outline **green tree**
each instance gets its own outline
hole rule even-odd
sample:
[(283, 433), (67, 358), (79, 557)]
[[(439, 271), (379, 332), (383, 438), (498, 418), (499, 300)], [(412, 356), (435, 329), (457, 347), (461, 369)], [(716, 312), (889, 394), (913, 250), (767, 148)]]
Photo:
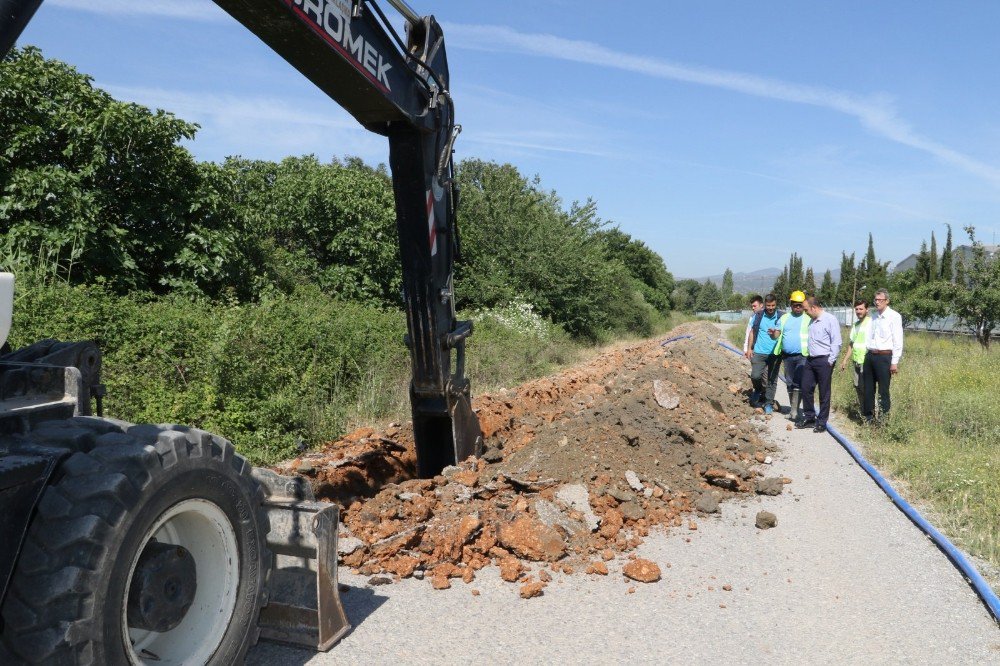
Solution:
[(719, 288), (710, 280), (706, 280), (702, 285), (696, 302), (694, 308), (698, 312), (712, 312), (724, 309), (726, 303)]
[(733, 295), (734, 289), (734, 278), (732, 270), (727, 267), (722, 277), (721, 294), (728, 302), (729, 297)]
[(848, 256), (847, 252), (842, 252), (842, 259), (840, 269), (840, 276), (834, 300), (837, 304), (846, 304), (853, 305), (854, 300), (856, 300), (857, 282), (857, 270), (855, 264), (855, 256), (853, 252)]
[(802, 289), (806, 294), (815, 296), (817, 293), (817, 289), (813, 269), (810, 267), (806, 269), (804, 278), (802, 282)]
[(962, 259), (959, 264), (960, 273), (957, 277), (956, 284), (950, 287), (952, 311), (960, 321), (971, 329), (979, 342), (985, 349), (989, 349), (993, 330), (1000, 324), (1000, 260), (989, 256), (981, 242), (976, 239), (974, 226), (964, 227), (972, 245), (971, 256), (968, 264)]
[(939, 274), (939, 264), (936, 239), (933, 230), (931, 233), (931, 238), (928, 262), (929, 262), (929, 281), (937, 281)]
[(631, 330), (643, 333), (650, 326), (651, 306), (632, 290), (633, 281), (621, 261), (607, 261), (605, 243), (597, 233), (604, 224), (596, 215), (596, 204), (591, 201), (565, 209), (555, 192), (541, 190), (539, 178), (526, 179), (513, 165), (467, 159), (459, 164), (457, 177), (462, 189), (462, 203), (458, 212), (462, 241), (462, 261), (455, 266), (460, 306), (493, 307), (520, 298), (533, 305), (540, 314), (564, 326), (573, 335), (594, 339), (608, 331)]
[(827, 270), (824, 274), (822, 283), (819, 289), (818, 296), (821, 302), (827, 306), (831, 306), (835, 304), (837, 292), (837, 287), (833, 280), (831, 271)]
[(674, 289), (674, 278), (667, 269), (661, 256), (649, 248), (641, 241), (616, 228), (599, 230), (596, 235), (605, 244), (605, 257), (610, 261), (619, 261), (633, 278), (635, 287), (646, 301), (660, 312), (665, 313), (671, 309), (671, 294)]
[(398, 307), (401, 290), (401, 276), (392, 183), (384, 168), (373, 169), (356, 158), (322, 164), (315, 156), (287, 157), (279, 163), (233, 158), (228, 158), (221, 168), (231, 184), (230, 196), (239, 218), (239, 233), (244, 248), (261, 258), (260, 271), (255, 277), (255, 291), (272, 286), (286, 293), (299, 284), (317, 283), (325, 292), (346, 299)]
[(786, 302), (791, 292), (789, 281), (789, 269), (786, 265), (776, 279), (772, 287), (771, 292), (774, 293), (780, 303)]
[(930, 255), (927, 246), (926, 241), (923, 241), (919, 252), (917, 255), (916, 264), (914, 270), (918, 285), (929, 283), (932, 279), (931, 265)]
[(858, 268), (858, 287), (857, 298), (863, 298), (872, 304), (875, 290), (884, 287), (888, 281), (888, 262), (881, 262), (877, 259), (874, 248), (873, 237), (869, 232), (868, 247), (865, 257)]
[(940, 279), (947, 282), (951, 282), (954, 274), (953, 267), (954, 259), (952, 245), (952, 234), (951, 225), (947, 223), (947, 235), (944, 249), (941, 254), (939, 275)]
[(239, 263), (240, 247), (230, 228), (231, 215), (224, 197), (215, 189), (211, 171), (201, 169), (180, 141), (193, 139), (197, 127), (161, 110), (154, 112), (135, 104), (118, 102), (69, 65), (44, 58), (37, 48), (14, 49), (0, 64), (0, 220), (0, 257), (7, 266), (40, 271), (60, 279), (83, 283), (101, 277), (118, 290), (164, 290), (181, 286), (212, 292), (224, 286), (230, 266)]
[(671, 298), (673, 309), (686, 312), (693, 312), (701, 289), (701, 284), (695, 280), (691, 279), (683, 279), (676, 282), (674, 290), (672, 291)]

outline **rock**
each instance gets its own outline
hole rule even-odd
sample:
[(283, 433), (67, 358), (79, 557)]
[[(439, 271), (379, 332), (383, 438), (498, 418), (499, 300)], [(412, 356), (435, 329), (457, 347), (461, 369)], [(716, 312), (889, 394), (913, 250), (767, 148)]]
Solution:
[(628, 578), (639, 582), (650, 583), (660, 580), (661, 576), (660, 568), (652, 561), (640, 558), (627, 563), (623, 569), (623, 574)]
[(631, 488), (637, 492), (641, 492), (645, 489), (637, 474), (631, 470), (627, 470), (624, 475), (626, 481)]
[(478, 483), (479, 477), (479, 473), (474, 470), (464, 470), (456, 473), (452, 476), (452, 480), (467, 487), (474, 487)]
[(680, 399), (675, 387), (668, 382), (658, 379), (653, 381), (653, 396), (659, 406), (666, 409), (674, 409), (678, 407), (680, 403)]
[(373, 576), (368, 580), (368, 584), (372, 586), (378, 586), (387, 585), (392, 583), (392, 579), (388, 577), (382, 576)]
[(718, 487), (730, 490), (736, 490), (739, 486), (739, 477), (735, 474), (729, 471), (717, 468), (711, 468), (702, 473), (707, 482)]
[(773, 478), (767, 478), (757, 481), (756, 486), (756, 490), (757, 494), (773, 496), (779, 495), (782, 493), (784, 484), (781, 478), (771, 477)]
[(527, 599), (544, 595), (543, 594), (543, 590), (546, 585), (546, 583), (539, 581), (528, 582), (521, 586), (520, 591), (520, 598)]
[(401, 555), (383, 563), (383, 567), (387, 572), (396, 574), (401, 578), (406, 578), (411, 576), (415, 576), (417, 568), (421, 562), (417, 558), (406, 555)]
[(453, 465), (449, 465), (443, 468), (440, 475), (446, 479), (451, 480), (453, 476), (457, 473), (462, 471), (460, 467)]
[(618, 488), (608, 488), (607, 494), (620, 502), (627, 502), (636, 500), (636, 495), (630, 491), (625, 490)]
[(449, 589), (451, 586), (450, 580), (444, 576), (434, 576), (431, 580), (432, 587), (437, 590)]
[(521, 574), (522, 568), (520, 561), (513, 557), (509, 557), (501, 560), (499, 565), (501, 578), (507, 582), (513, 582), (517, 581)]
[(623, 517), (624, 518), (630, 520), (639, 520), (645, 517), (645, 512), (641, 507), (637, 501), (632, 501), (621, 504), (618, 509)]
[[(645, 488), (642, 493), (644, 498), (649, 499), (653, 497), (654, 495), (654, 490), (650, 488)], [(662, 495), (662, 490), (661, 493)]]
[(337, 548), (339, 555), (348, 555), (356, 551), (364, 546), (364, 544), (361, 540), (354, 537), (349, 537), (338, 539)]
[(605, 576), (609, 573), (607, 565), (602, 561), (597, 561), (589, 564), (586, 570), (586, 574), (595, 574)]
[(482, 523), (477, 512), (463, 517), (459, 524), (458, 531), (458, 535), (459, 541), (463, 544), (468, 543), (474, 536), (478, 534), (482, 526)]
[(412, 573), (412, 577), (417, 580), (423, 580), (425, 577), (425, 571), (422, 569), (417, 569)]
[(583, 519), (588, 529), (592, 532), (598, 529), (601, 520), (593, 511), (590, 504), (588, 490), (581, 484), (567, 484), (560, 487), (556, 493), (556, 499), (565, 504), (572, 509), (579, 512), (583, 515)]
[(602, 524), (599, 530), (599, 534), (606, 539), (614, 539), (624, 524), (622, 513), (615, 509), (610, 509), (605, 512)]
[(499, 448), (491, 446), (491, 447), (486, 449), (486, 450), (483, 454), (482, 459), (489, 463), (495, 463), (500, 462), (503, 458), (502, 454)]
[(555, 561), (564, 556), (566, 546), (563, 538), (558, 531), (545, 525), (535, 518), (530, 516), (522, 516), (512, 523), (504, 524), (499, 530), (499, 542), (506, 548), (526, 559), (538, 561)]
[(755, 524), (758, 529), (769, 529), (775, 527), (777, 522), (776, 514), (766, 511), (761, 511), (757, 513)]
[(534, 503), (534, 508), (539, 520), (549, 528), (560, 528), (564, 530), (569, 534), (576, 534), (588, 529), (585, 524), (579, 521), (571, 519), (563, 513), (559, 506), (552, 502), (542, 499), (536, 499)]
[(699, 511), (705, 513), (715, 513), (719, 512), (720, 508), (718, 500), (710, 493), (706, 492), (699, 497), (695, 504), (695, 508)]

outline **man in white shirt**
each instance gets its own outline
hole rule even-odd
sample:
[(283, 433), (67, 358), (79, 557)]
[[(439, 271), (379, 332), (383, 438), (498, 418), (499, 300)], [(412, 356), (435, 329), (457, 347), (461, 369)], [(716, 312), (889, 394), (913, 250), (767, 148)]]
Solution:
[(748, 360), (752, 358), (752, 350), (750, 344), (751, 336), (756, 315), (763, 310), (764, 305), (763, 298), (759, 295), (754, 295), (751, 299), (750, 304), (752, 313), (747, 323), (743, 348), (744, 355)]
[(875, 386), (877, 383), (882, 417), (886, 417), (891, 407), (889, 390), (891, 377), (898, 372), (898, 366), (903, 350), (903, 328), (900, 314), (889, 307), (889, 295), (886, 289), (878, 289), (874, 297), (875, 312), (871, 314), (871, 321), (866, 339), (867, 350), (864, 361), (864, 392), (863, 416), (866, 422), (870, 422), (874, 419), (875, 396)]

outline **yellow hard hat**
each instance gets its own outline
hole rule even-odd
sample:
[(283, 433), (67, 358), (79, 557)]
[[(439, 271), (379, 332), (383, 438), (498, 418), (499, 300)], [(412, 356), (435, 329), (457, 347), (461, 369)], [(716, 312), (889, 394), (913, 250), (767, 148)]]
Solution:
[(792, 292), (789, 299), (791, 302), (802, 303), (806, 300), (806, 296), (803, 291), (797, 290)]

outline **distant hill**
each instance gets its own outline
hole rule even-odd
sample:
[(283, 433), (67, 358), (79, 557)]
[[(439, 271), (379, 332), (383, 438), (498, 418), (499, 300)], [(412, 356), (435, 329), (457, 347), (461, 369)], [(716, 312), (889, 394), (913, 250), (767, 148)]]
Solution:
[[(917, 254), (911, 254), (890, 268), (892, 273), (901, 272), (915, 268), (917, 261)], [(960, 252), (966, 261), (970, 260), (972, 255), (972, 247), (968, 245), (961, 245), (954, 248), (953, 256), (957, 258)], [(989, 257), (995, 258), (1000, 250), (1000, 245), (983, 245)]]
[[(766, 294), (773, 286), (776, 279), (781, 274), (782, 268), (767, 268), (749, 272), (734, 273), (734, 291), (743, 294)], [(701, 283), (708, 280), (721, 287), (723, 274), (696, 278), (677, 278), (681, 279), (693, 279)], [(817, 287), (821, 285), (825, 270), (815, 275)], [(839, 281), (840, 271), (839, 269), (831, 271), (834, 282)]]

